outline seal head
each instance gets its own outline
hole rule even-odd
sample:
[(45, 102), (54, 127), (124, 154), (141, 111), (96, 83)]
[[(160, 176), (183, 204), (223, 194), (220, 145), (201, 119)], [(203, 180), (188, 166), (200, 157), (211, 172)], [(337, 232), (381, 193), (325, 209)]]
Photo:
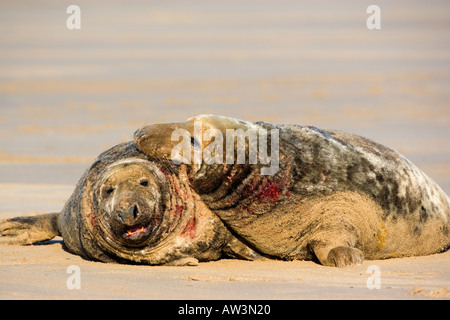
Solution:
[(148, 264), (164, 264), (191, 257), (201, 261), (213, 259), (217, 259), (228, 233), (218, 218), (214, 216), (190, 187), (185, 168), (181, 166), (177, 168), (168, 161), (154, 161), (136, 149), (133, 143), (128, 142), (116, 146), (102, 153), (80, 180), (73, 194), (64, 207), (60, 217), (59, 225), (66, 246), (73, 252), (89, 258), (106, 262), (134, 262)]
[[(273, 149), (272, 133), (261, 126), (251, 122), (222, 116), (210, 115), (199, 115), (182, 122), (150, 125), (142, 128), (134, 133), (134, 141), (138, 149), (151, 157), (171, 160), (176, 164), (182, 163), (187, 164), (189, 180), (194, 190), (201, 194), (211, 193), (211, 191), (231, 187), (230, 182), (243, 180), (251, 171), (264, 172), (268, 162), (259, 160), (268, 160), (267, 154), (270, 153), (271, 159), (276, 160), (276, 169), (273, 174), (278, 171), (278, 148)], [(262, 153), (262, 147), (264, 147), (264, 157)]]

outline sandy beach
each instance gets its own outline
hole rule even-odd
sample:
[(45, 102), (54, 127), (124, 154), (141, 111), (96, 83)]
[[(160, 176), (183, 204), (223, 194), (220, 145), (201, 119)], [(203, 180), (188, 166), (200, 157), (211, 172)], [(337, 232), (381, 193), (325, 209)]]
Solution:
[[(262, 120), (277, 123), (293, 123), (346, 131), (364, 136), (399, 151), (437, 182), (446, 193), (450, 194), (450, 46), (448, 40), (450, 3), (446, 1), (377, 1), (381, 11), (381, 30), (369, 30), (366, 26), (368, 1), (196, 1), (115, 1), (107, 5), (103, 2), (77, 1), (81, 11), (81, 30), (69, 30), (66, 26), (68, 1), (0, 1), (0, 189), (0, 219), (23, 215), (60, 211), (83, 173), (101, 152), (121, 142), (131, 140), (135, 129), (151, 123), (179, 121), (200, 113), (212, 113), (253, 121)], [(47, 244), (22, 247), (0, 246), (0, 299), (450, 299), (450, 251), (429, 256), (364, 262), (361, 266), (341, 269), (325, 267), (310, 261), (269, 261), (252, 262), (227, 259), (201, 264), (196, 267), (160, 267), (107, 264), (85, 260), (64, 250), (60, 238)], [(81, 289), (68, 289), (68, 266), (79, 266)], [(370, 265), (379, 268), (380, 288), (369, 289)]]
[[(335, 268), (325, 267), (309, 261), (266, 261), (254, 262), (226, 259), (201, 264), (195, 267), (146, 266), (107, 264), (97, 262), (87, 261), (63, 250), (60, 241), (55, 241), (51, 244), (28, 247), (0, 248), (1, 288), (0, 299), (186, 299), (264, 300), (317, 299), (449, 299), (450, 252), (424, 257), (414, 257), (391, 260), (365, 261), (361, 266), (349, 268)], [(71, 289), (72, 264), (80, 267), (80, 288)], [(378, 290), (369, 277), (373, 275), (370, 266), (380, 267), (381, 279)]]

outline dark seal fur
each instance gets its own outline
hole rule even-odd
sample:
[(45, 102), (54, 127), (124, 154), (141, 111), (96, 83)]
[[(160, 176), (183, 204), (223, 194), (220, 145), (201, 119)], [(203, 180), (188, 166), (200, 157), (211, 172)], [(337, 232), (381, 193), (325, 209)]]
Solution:
[[(395, 257), (432, 254), (445, 250), (450, 246), (450, 200), (436, 183), (404, 157), (395, 151), (363, 137), (343, 132), (296, 125), (275, 125), (263, 122), (252, 122), (212, 115), (201, 115), (184, 122), (152, 125), (142, 128), (135, 133), (135, 143), (139, 149), (151, 157), (170, 160), (175, 146), (179, 141), (172, 141), (171, 136), (175, 129), (185, 129), (194, 137), (194, 121), (202, 121), (202, 134), (207, 130), (220, 130), (225, 137), (227, 129), (254, 129), (277, 130), (279, 134), (279, 167), (276, 173), (271, 175), (261, 175), (261, 169), (267, 166), (260, 163), (250, 164), (248, 160), (243, 164), (230, 164), (224, 159), (223, 163), (180, 164), (186, 166), (191, 186), (197, 191), (204, 202), (249, 249), (264, 256), (282, 259), (318, 259), (323, 265), (342, 266), (362, 263), (363, 259), (382, 259)], [(213, 141), (203, 141), (201, 152)], [(197, 144), (193, 141), (193, 154)], [(270, 132), (267, 141), (271, 143)]]

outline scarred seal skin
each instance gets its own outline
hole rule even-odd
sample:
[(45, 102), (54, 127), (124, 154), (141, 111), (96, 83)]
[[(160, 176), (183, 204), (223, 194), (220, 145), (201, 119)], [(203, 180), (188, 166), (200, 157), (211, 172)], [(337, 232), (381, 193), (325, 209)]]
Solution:
[[(133, 140), (138, 148), (152, 158), (170, 160), (179, 141), (172, 141), (172, 133), (178, 129), (187, 130), (193, 138), (192, 153), (202, 152), (215, 140), (209, 138), (199, 142), (194, 131), (195, 122), (201, 121), (203, 134), (209, 130), (219, 130), (224, 137), (231, 130), (264, 129), (268, 134), (267, 144), (272, 144), (271, 133), (275, 129), (279, 136), (278, 166), (276, 174), (264, 175), (260, 171), (268, 165), (257, 163), (250, 164), (248, 160), (243, 164), (226, 162), (226, 145), (222, 147), (224, 160), (220, 163), (208, 163), (179, 164), (180, 168), (186, 166), (190, 184), (206, 204), (248, 249), (253, 255), (239, 257), (253, 259), (258, 253), (266, 257), (290, 260), (294, 259), (319, 260), (323, 265), (340, 266), (359, 264), (365, 259), (380, 259), (437, 253), (448, 249), (450, 245), (450, 200), (436, 183), (403, 156), (391, 149), (363, 137), (339, 131), (319, 129), (315, 127), (295, 125), (275, 125), (263, 122), (251, 122), (225, 117), (210, 115), (199, 115), (185, 122), (150, 125), (137, 131)], [(236, 142), (234, 156), (238, 152)], [(199, 145), (203, 150), (195, 150)]]
[[(58, 235), (62, 236), (68, 250), (85, 258), (107, 262), (155, 264), (194, 265), (198, 262), (218, 259), (223, 252), (233, 252), (231, 244), (237, 242), (216, 215), (211, 212), (189, 186), (186, 174), (166, 161), (154, 161), (138, 150), (131, 141), (116, 146), (102, 153), (80, 179), (73, 193), (61, 212), (29, 217), (19, 217), (6, 220), (0, 222), (0, 243), (24, 245), (51, 239)], [(235, 248), (239, 251), (239, 243)]]

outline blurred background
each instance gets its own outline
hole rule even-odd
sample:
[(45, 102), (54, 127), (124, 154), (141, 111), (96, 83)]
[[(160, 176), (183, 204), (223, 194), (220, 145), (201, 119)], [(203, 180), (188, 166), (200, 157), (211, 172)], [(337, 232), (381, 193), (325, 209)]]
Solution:
[[(449, 195), (450, 187), (450, 1), (366, 1), (362, 0), (326, 1), (248, 0), (138, 1), (0, 1), (0, 218), (30, 211), (60, 211), (84, 171), (101, 152), (116, 144), (130, 139), (137, 128), (150, 123), (180, 121), (199, 113), (213, 113), (253, 121), (262, 120), (277, 123), (293, 123), (347, 131), (373, 139), (402, 153), (439, 183)], [(376, 3), (381, 9), (381, 30), (368, 30), (366, 7)], [(70, 16), (65, 9), (73, 3), (81, 8), (81, 30), (69, 30), (65, 23)]]

